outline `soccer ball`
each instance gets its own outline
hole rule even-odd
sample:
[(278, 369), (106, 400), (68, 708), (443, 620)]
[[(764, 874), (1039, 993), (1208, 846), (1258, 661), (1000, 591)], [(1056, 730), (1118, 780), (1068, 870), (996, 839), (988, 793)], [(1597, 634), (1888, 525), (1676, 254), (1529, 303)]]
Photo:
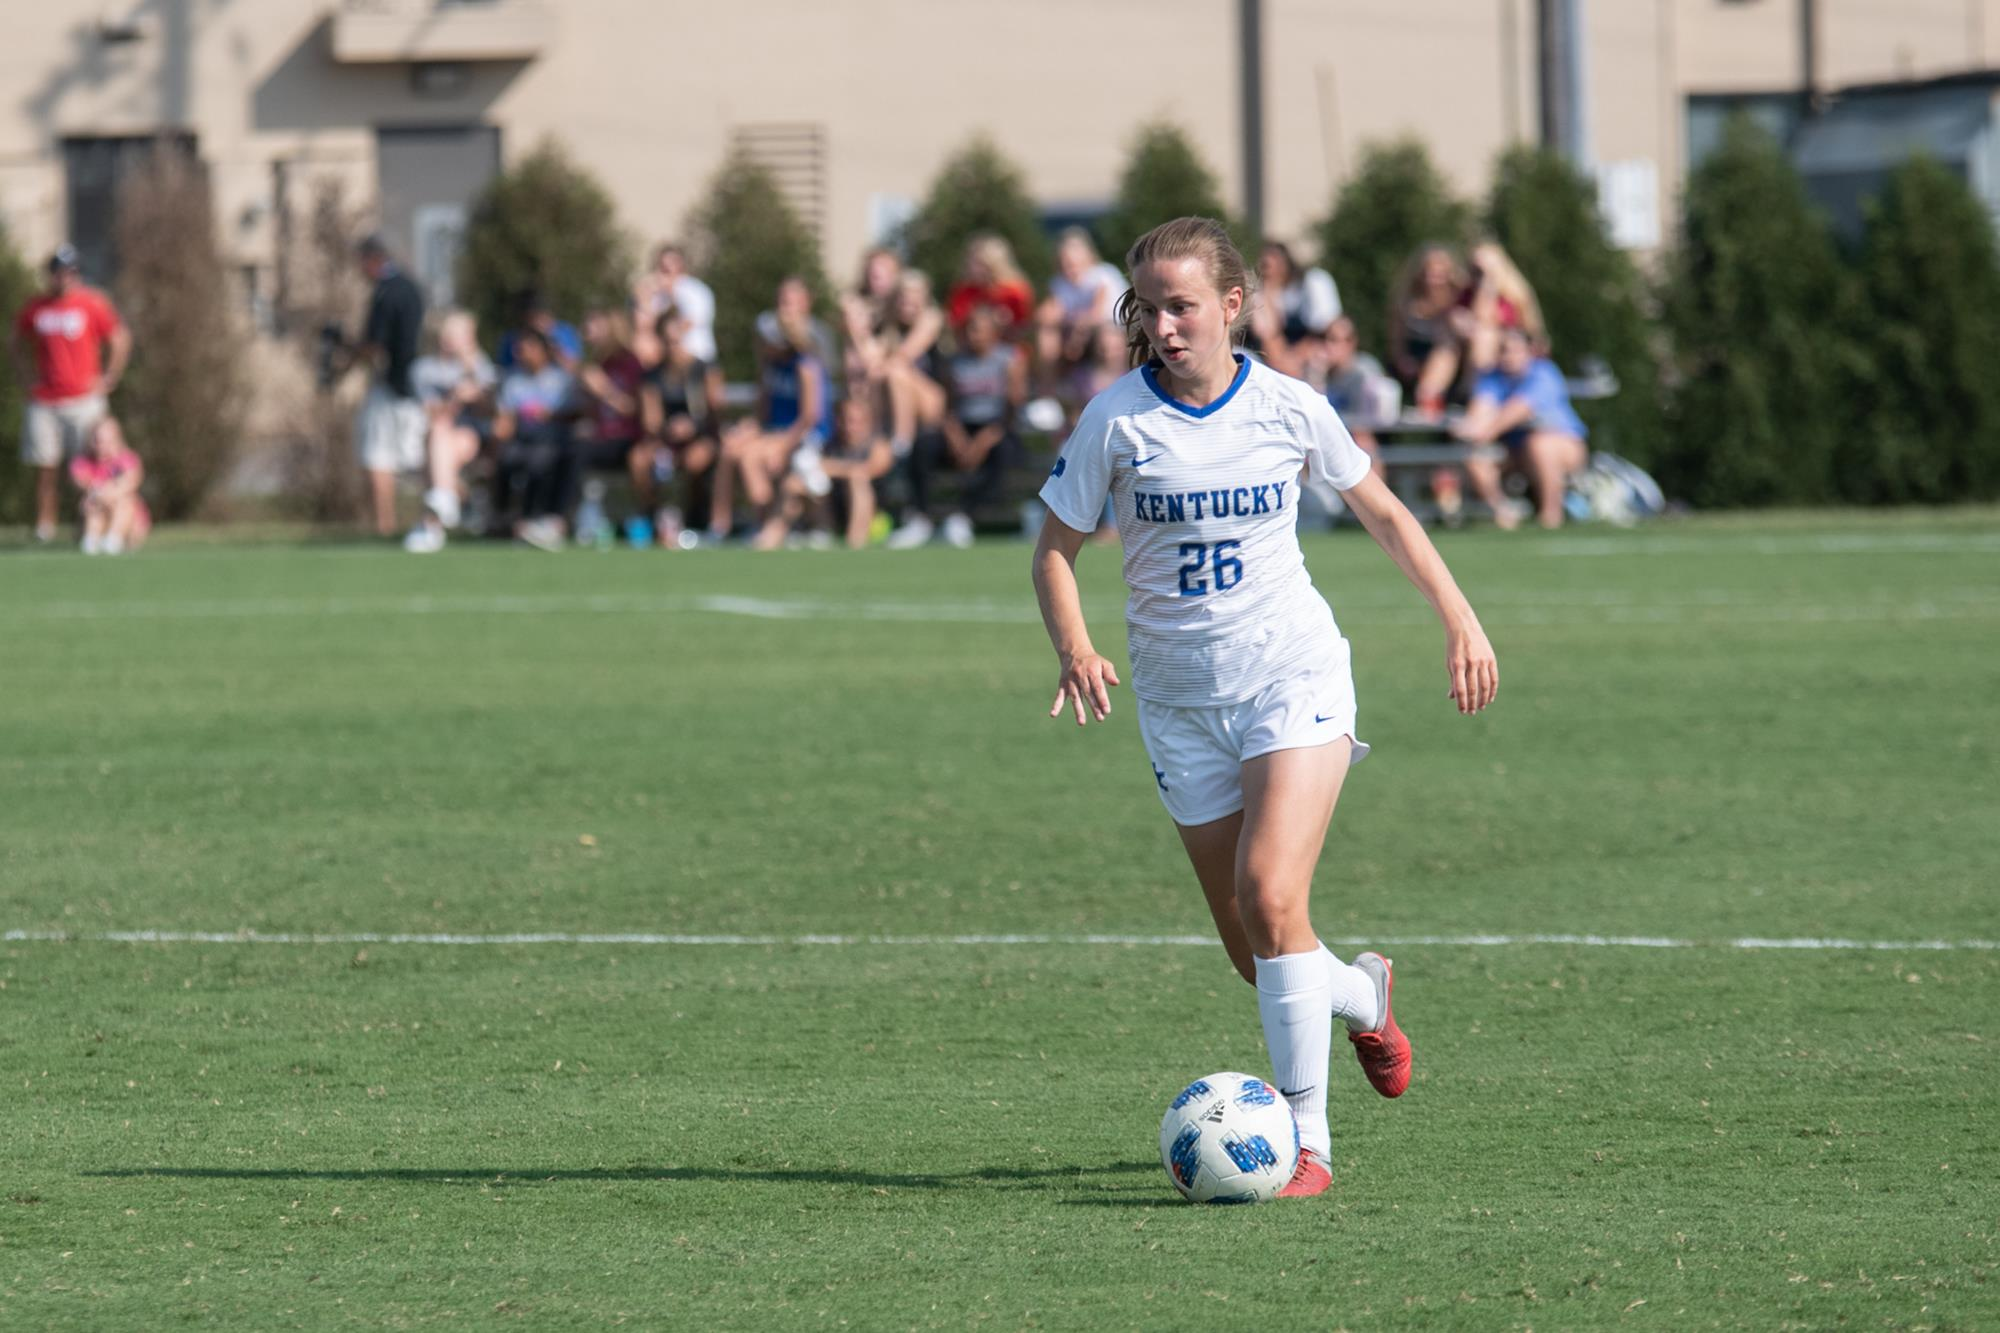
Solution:
[(1299, 1153), (1297, 1126), (1289, 1106), (1276, 1089), (1260, 1078), (1226, 1071), (1195, 1080), (1174, 1097), (1161, 1123), (1160, 1143), (1161, 1158), (1176, 1189), (1188, 1200), (1204, 1203), (1258, 1203), (1274, 1198), (1293, 1176)]

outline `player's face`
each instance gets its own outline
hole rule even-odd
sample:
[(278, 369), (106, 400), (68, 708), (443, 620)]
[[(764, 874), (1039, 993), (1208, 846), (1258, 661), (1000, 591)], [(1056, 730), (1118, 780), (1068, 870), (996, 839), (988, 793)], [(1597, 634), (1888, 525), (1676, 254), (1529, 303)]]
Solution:
[(1237, 287), (1220, 294), (1204, 262), (1198, 258), (1142, 262), (1132, 273), (1141, 325), (1154, 353), (1170, 371), (1192, 379), (1229, 354), (1228, 328), (1241, 307), (1243, 292)]

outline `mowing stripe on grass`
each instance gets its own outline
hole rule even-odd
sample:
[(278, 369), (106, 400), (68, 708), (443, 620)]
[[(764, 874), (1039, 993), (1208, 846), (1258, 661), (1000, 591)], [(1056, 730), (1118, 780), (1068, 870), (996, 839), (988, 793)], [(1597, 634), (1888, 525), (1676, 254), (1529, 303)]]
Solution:
[[(436, 615), (713, 614), (777, 621), (813, 620), (947, 624), (1037, 624), (1041, 617), (1032, 602), (929, 602), (878, 600), (855, 602), (717, 595), (677, 596), (422, 596), (306, 599), (277, 598), (205, 599), (180, 602), (60, 602), (19, 608), (14, 617), (69, 621)], [(1987, 588), (1943, 589), (1923, 600), (1881, 600), (1820, 604), (1741, 599), (1728, 594), (1643, 602), (1591, 594), (1518, 596), (1502, 591), (1482, 594), (1479, 600), (1497, 624), (1583, 626), (1616, 624), (1833, 623), (2000, 619), (2000, 595)], [(1336, 612), (1349, 624), (1417, 626), (1430, 623), (1433, 615), (1408, 595), (1391, 602), (1335, 593)]]
[(1673, 554), (1716, 555), (1752, 555), (1948, 553), (2000, 551), (2000, 532), (1974, 532), (1966, 533), (1880, 533), (1745, 535), (1711, 533), (1698, 536), (1643, 536), (1545, 540), (1538, 549), (1542, 555), (1595, 557)]
[[(481, 934), (448, 933), (201, 931), (145, 930), (75, 931), (10, 929), (0, 936), (3, 942), (300, 945), (367, 945), (495, 946), (560, 944), (694, 947), (887, 946), (918, 947), (987, 946), (1215, 946), (1219, 942), (1211, 935), (1136, 934), (786, 935), (536, 932)], [(1369, 938), (1334, 938), (1329, 942), (1387, 947), (1503, 947), (1548, 945), (1621, 948), (1828, 951), (2000, 951), (2000, 939), (1867, 940), (1832, 937), (1740, 937), (1710, 940), (1654, 936), (1545, 933), (1535, 934), (1400, 935)]]

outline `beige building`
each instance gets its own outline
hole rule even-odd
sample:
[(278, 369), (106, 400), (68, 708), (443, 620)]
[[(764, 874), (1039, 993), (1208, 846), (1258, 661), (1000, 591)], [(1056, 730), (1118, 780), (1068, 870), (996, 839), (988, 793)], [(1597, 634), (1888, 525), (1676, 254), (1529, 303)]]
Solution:
[[(321, 175), (342, 177), (440, 292), (466, 201), (496, 166), (554, 135), (609, 185), (625, 225), (644, 238), (671, 236), (732, 142), (768, 158), (821, 229), (829, 270), (844, 276), (868, 241), (912, 206), (945, 156), (983, 131), (1024, 167), (1033, 190), (1056, 211), (1087, 212), (1107, 202), (1134, 129), (1161, 117), (1186, 128), (1240, 202), (1244, 179), (1238, 0), (737, 0), (732, 5), (673, 0), (3, 0), (6, 38), (0, 49), (0, 216), (19, 246), (38, 256), (67, 235), (103, 266), (117, 167), (134, 143), (165, 132), (180, 136), (207, 165), (227, 250), (252, 292), (269, 297), (292, 214)], [(1392, 135), (1421, 135), (1461, 190), (1481, 191), (1496, 152), (1537, 132), (1536, 0), (1262, 0), (1266, 222), (1273, 235), (1298, 235), (1327, 208), (1365, 143)], [(1618, 235), (1641, 250), (1666, 235), (1685, 166), (1689, 94), (1787, 88), (1801, 77), (1800, 0), (1582, 0), (1585, 121)], [(2000, 0), (1818, 0), (1817, 73), (1825, 85), (1931, 76), (1986, 67), (2000, 38)]]

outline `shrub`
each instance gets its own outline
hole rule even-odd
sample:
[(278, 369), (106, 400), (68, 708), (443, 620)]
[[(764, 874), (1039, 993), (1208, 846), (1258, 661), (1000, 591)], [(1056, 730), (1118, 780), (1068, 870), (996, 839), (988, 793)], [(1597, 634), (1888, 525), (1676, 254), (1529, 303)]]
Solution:
[(353, 443), (356, 394), (336, 392), (336, 384), (319, 384), (320, 329), (331, 325), (354, 329), (367, 302), (369, 286), (356, 261), (355, 240), (365, 230), (362, 212), (348, 202), (340, 178), (331, 175), (314, 183), (305, 215), (295, 226), (300, 242), (288, 254), (283, 320), (286, 353), (293, 359), (296, 379), (279, 463), (285, 499), (305, 518), (342, 525), (360, 517), (364, 495)]
[(239, 452), (247, 393), (248, 337), (232, 301), (233, 286), (217, 244), (209, 187), (202, 169), (179, 152), (163, 149), (148, 156), (120, 183), (115, 238), (120, 262), (115, 294), (133, 338), (133, 362), (116, 391), (114, 406), (147, 470), (146, 488), (158, 517), (175, 520), (193, 515), (224, 481)]
[(1020, 171), (988, 138), (978, 137), (946, 163), (935, 180), (926, 199), (904, 229), (903, 244), (910, 261), (929, 275), (941, 297), (958, 280), (968, 240), (977, 233), (993, 232), (1007, 240), (1028, 279), (1040, 290), (1051, 272), (1051, 255), (1037, 207), (1027, 191)]
[(1870, 214), (1858, 261), (1864, 320), (1856, 332), (1878, 374), (1865, 427), (1837, 435), (1836, 476), (1842, 497), (1863, 502), (1938, 502), (1990, 497), (2000, 490), (2000, 329), (2000, 275), (1990, 218), (1965, 182), (1934, 160), (1918, 158), (1897, 169)]
[(549, 140), (493, 179), (473, 204), (455, 276), (460, 301), (474, 313), (485, 336), (494, 338), (517, 318), (519, 299), (528, 292), (538, 293), (558, 314), (573, 320), (591, 307), (622, 304), (628, 298), (635, 251), (630, 238), (618, 227), (613, 200), (594, 176), (574, 163), (555, 141)]
[[(1173, 125), (1161, 122), (1140, 129), (1121, 177), (1113, 209), (1096, 223), (1095, 231), (1101, 253), (1122, 266), (1124, 254), (1141, 235), (1161, 223), (1183, 216), (1203, 216), (1230, 222), (1217, 179), (1183, 132)], [(1231, 224), (1232, 233), (1241, 233), (1241, 224)], [(1237, 234), (1239, 246), (1250, 238)]]
[(1576, 405), (1593, 430), (1593, 442), (1650, 467), (1660, 454), (1663, 430), (1656, 355), (1644, 281), (1629, 256), (1610, 242), (1599, 213), (1595, 184), (1558, 152), (1524, 146), (1510, 151), (1499, 160), (1486, 211), (1486, 225), (1534, 286), (1548, 330), (1554, 359), (1572, 374), (1589, 356), (1601, 359), (1618, 378), (1621, 390), (1610, 399)]
[[(16, 463), (27, 395), (10, 362), (0, 380), (0, 523), (24, 523), (32, 520), (34, 486), (31, 470)], [(15, 318), (38, 288), (34, 273), (17, 252), (0, 224), (0, 320), (6, 321), (0, 340), (11, 340)]]
[(1387, 354), (1388, 309), (1393, 287), (1406, 262), (1419, 247), (1433, 242), (1462, 247), (1469, 229), (1470, 208), (1454, 197), (1419, 139), (1366, 146), (1353, 178), (1340, 190), (1332, 212), (1318, 227), (1322, 263), (1336, 279), (1345, 310), (1355, 321), (1364, 347), (1379, 354)]
[(1705, 507), (1827, 502), (1836, 496), (1832, 461), (1837, 438), (1856, 420), (1862, 369), (1846, 336), (1849, 280), (1825, 223), (1810, 207), (1803, 184), (1771, 137), (1741, 115), (1726, 126), (1721, 147), (1691, 175), (1686, 192), (1684, 239), (1671, 264), (1663, 302), (1676, 379), (1670, 386), (1667, 442), (1659, 461), (1659, 478), (1669, 490)]
[(754, 325), (758, 313), (770, 308), (779, 282), (794, 273), (806, 281), (822, 314), (830, 308), (829, 286), (823, 269), (817, 239), (792, 208), (770, 171), (738, 152), (724, 160), (688, 220), (690, 259), (693, 269), (711, 286), (716, 298), (715, 329), (721, 363), (728, 379), (747, 380), (756, 377)]

